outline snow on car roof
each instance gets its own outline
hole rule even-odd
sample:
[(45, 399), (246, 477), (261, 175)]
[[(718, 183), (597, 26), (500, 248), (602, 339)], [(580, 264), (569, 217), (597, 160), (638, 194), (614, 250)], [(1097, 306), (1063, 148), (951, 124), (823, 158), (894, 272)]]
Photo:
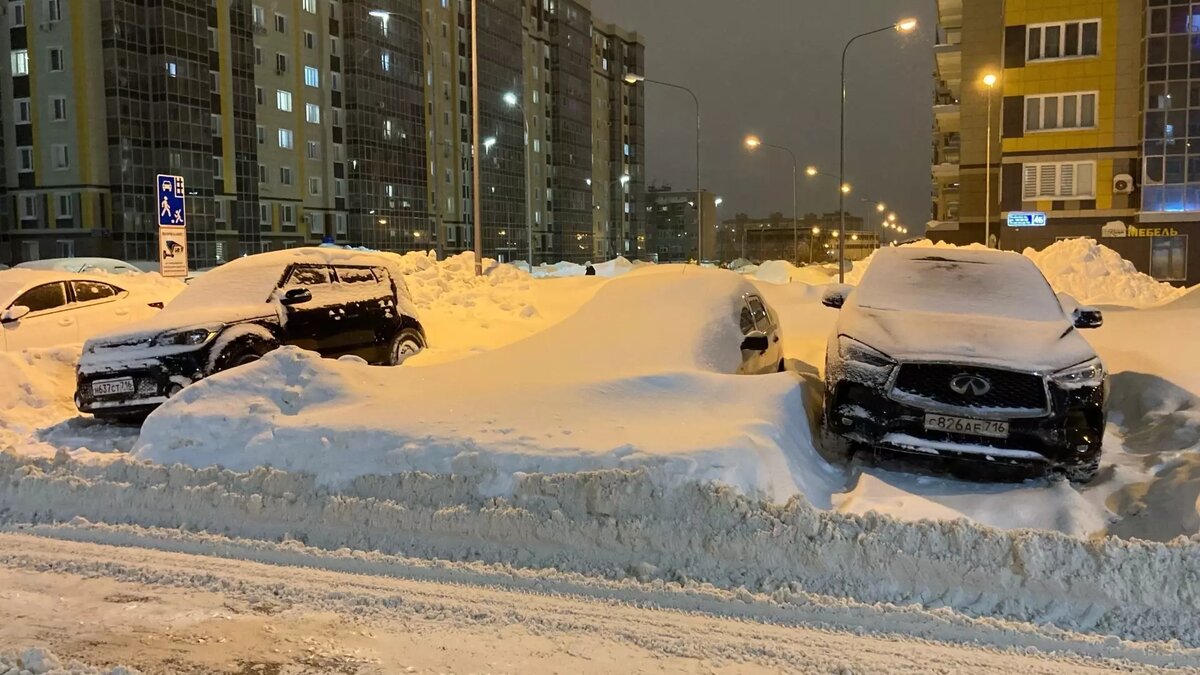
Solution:
[(1017, 253), (987, 250), (950, 250), (919, 248), (888, 248), (878, 250), (855, 295), (858, 306), (870, 309), (979, 315), (1038, 321), (1062, 321), (1064, 314), (1059, 300), (1042, 274), (1030, 259)]
[(19, 269), (56, 270), (75, 273), (87, 273), (98, 271), (113, 274), (139, 274), (144, 271), (135, 265), (118, 259), (95, 257), (76, 257), (68, 258), (47, 259), (25, 262), (15, 266)]

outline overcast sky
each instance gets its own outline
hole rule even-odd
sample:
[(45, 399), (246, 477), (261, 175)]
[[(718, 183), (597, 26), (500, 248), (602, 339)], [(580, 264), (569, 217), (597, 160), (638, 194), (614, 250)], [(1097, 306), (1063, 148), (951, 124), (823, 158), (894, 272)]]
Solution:
[[(703, 110), (703, 185), (724, 197), (722, 220), (744, 211), (755, 217), (791, 210), (791, 164), (786, 154), (769, 149), (751, 157), (740, 143), (748, 131), (761, 135), (764, 140), (793, 149), (802, 166), (812, 163), (837, 176), (840, 61), (842, 47), (850, 37), (915, 15), (922, 27), (911, 36), (888, 32), (856, 41), (848, 57), (847, 174), (857, 192), (891, 204), (913, 231), (923, 227), (930, 214), (931, 113), (935, 6), (933, 0), (592, 0), (594, 15), (642, 34), (647, 46), (647, 76), (687, 86), (697, 93)], [(686, 190), (694, 187), (694, 105), (686, 93), (648, 85), (647, 179)], [(801, 174), (800, 211), (836, 211), (836, 179), (807, 179)], [(868, 207), (853, 198), (849, 210), (863, 216)]]

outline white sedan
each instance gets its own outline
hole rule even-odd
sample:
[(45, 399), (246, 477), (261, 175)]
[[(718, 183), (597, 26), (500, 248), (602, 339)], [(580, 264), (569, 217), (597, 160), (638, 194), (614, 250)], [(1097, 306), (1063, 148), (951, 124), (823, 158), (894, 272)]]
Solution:
[(81, 342), (93, 335), (147, 318), (158, 312), (165, 303), (160, 299), (140, 293), (134, 293), (112, 283), (120, 280), (51, 271), (13, 269), (0, 272), (0, 350), (13, 351)]

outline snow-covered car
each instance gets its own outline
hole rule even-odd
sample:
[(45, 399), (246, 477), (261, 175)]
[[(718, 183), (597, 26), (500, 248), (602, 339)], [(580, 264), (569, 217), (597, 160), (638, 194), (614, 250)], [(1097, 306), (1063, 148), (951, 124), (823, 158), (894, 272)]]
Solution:
[(356, 356), (375, 364), (398, 365), (427, 346), (425, 335), (395, 256), (324, 249), (294, 249), (240, 258), (198, 278), (154, 319), (86, 342), (78, 369), (75, 402), (80, 410), (100, 418), (139, 419), (190, 384), (211, 375), (256, 361), (283, 344), (304, 348), (326, 357)]
[(1097, 309), (1077, 308), (1068, 313), (1034, 262), (1019, 254), (995, 251), (896, 248), (879, 250), (857, 290), (836, 286), (825, 294), (824, 305), (842, 310), (827, 347), (824, 417), (826, 445), (840, 455), (862, 450), (939, 462), (950, 470), (990, 467), (1031, 467), (1078, 482), (1089, 482), (1098, 471), (1106, 417), (1107, 378), (1103, 363), (1077, 329), (1099, 328), (1104, 320)]
[(144, 297), (114, 283), (114, 279), (52, 271), (11, 269), (0, 272), (0, 349), (10, 351), (83, 342), (92, 335), (112, 330), (155, 315), (164, 305), (153, 296)]
[(110, 274), (142, 274), (143, 270), (135, 264), (116, 259), (93, 257), (79, 257), (77, 258), (69, 258), (47, 259), (21, 263), (15, 267), (19, 269), (48, 270), (81, 274), (105, 273)]

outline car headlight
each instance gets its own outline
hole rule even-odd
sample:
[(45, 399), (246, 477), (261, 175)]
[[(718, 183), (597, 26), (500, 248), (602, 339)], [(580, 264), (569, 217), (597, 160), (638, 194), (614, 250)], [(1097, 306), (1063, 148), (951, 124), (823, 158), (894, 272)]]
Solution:
[(165, 333), (157, 337), (154, 342), (155, 346), (191, 346), (196, 347), (205, 345), (216, 337), (220, 331), (220, 327), (199, 327)]
[(1090, 387), (1098, 387), (1103, 385), (1106, 377), (1106, 372), (1103, 364), (1098, 357), (1088, 361), (1057, 372), (1051, 376), (1051, 380), (1059, 386), (1068, 389)]
[(887, 368), (896, 365), (895, 361), (885, 354), (865, 344), (846, 336), (839, 336), (839, 354), (844, 361), (862, 364), (878, 368)]

